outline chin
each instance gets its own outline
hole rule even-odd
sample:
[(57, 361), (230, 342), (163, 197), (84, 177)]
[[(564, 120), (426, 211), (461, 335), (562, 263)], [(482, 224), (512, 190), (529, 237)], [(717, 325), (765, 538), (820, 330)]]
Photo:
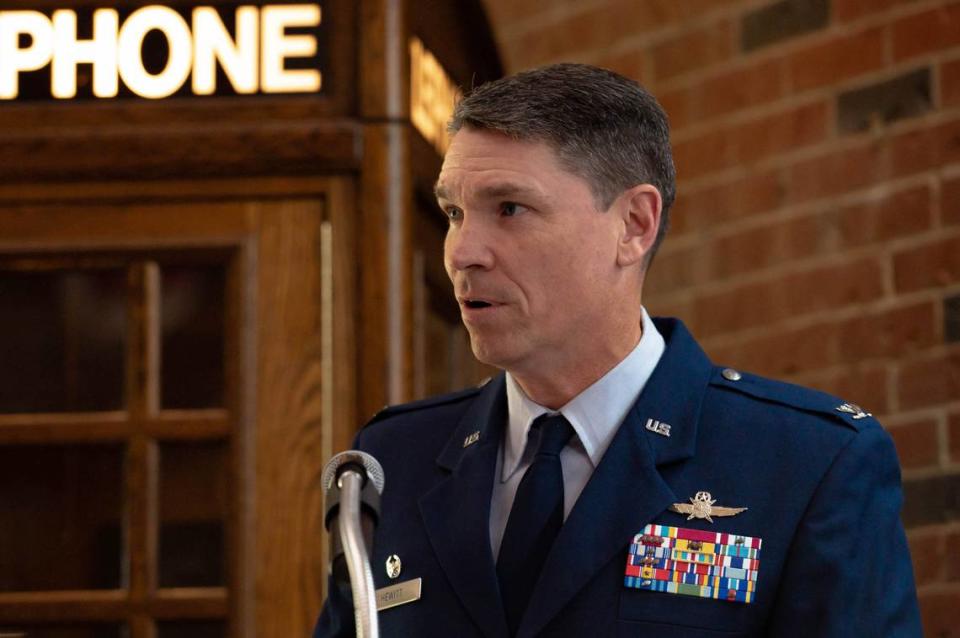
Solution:
[(501, 339), (495, 339), (479, 338), (471, 334), (470, 337), (471, 349), (475, 358), (482, 363), (502, 369), (509, 370), (512, 364), (517, 358), (518, 348)]

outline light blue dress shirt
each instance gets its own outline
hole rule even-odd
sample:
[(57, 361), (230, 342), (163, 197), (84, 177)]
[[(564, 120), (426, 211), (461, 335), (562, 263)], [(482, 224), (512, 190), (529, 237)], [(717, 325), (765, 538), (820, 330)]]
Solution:
[[(564, 519), (568, 516), (580, 494), (612, 441), (616, 432), (647, 382), (665, 350), (665, 341), (644, 308), (642, 314), (642, 336), (636, 347), (618, 364), (559, 410), (572, 425), (575, 435), (560, 456), (564, 479)], [(494, 558), (498, 555), (507, 520), (521, 479), (532, 461), (535, 451), (526, 445), (531, 425), (535, 419), (545, 413), (556, 413), (528, 398), (509, 371), (506, 375), (508, 411), (507, 433), (501, 445), (495, 483), (493, 487), (490, 518), (490, 536)]]

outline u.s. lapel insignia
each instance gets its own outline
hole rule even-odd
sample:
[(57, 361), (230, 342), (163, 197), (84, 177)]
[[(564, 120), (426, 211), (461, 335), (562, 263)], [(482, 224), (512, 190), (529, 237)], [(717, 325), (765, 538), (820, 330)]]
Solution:
[(465, 448), (475, 443), (479, 440), (480, 436), (480, 432), (479, 430), (472, 433), (466, 437), (464, 441), (463, 446)]
[(864, 418), (873, 416), (872, 414), (865, 411), (858, 405), (850, 403), (844, 403), (836, 408), (837, 411), (844, 413), (851, 414), (854, 420), (858, 420)]
[(670, 437), (671, 426), (669, 424), (650, 418), (649, 417), (644, 427), (649, 431), (654, 432), (666, 437)]
[(715, 506), (716, 499), (713, 499), (710, 493), (705, 491), (698, 491), (694, 497), (690, 497), (690, 503), (674, 503), (669, 508), (671, 511), (682, 514), (688, 514), (687, 520), (696, 519), (706, 519), (708, 522), (713, 523), (712, 516), (724, 517), (736, 515), (749, 509), (745, 507), (737, 508), (719, 506)]

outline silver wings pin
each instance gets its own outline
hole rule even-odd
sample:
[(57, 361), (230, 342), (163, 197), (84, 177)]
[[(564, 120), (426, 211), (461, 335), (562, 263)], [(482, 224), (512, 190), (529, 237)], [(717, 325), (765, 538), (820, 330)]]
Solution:
[(724, 517), (729, 516), (733, 516), (747, 510), (747, 507), (737, 508), (719, 506), (715, 506), (716, 499), (713, 499), (710, 493), (705, 491), (698, 491), (695, 496), (689, 498), (690, 503), (674, 503), (668, 509), (671, 511), (682, 514), (688, 514), (687, 520), (696, 519), (705, 519), (712, 524), (713, 522), (712, 516)]
[(855, 421), (863, 418), (874, 416), (870, 413), (865, 411), (858, 405), (850, 403), (845, 403), (835, 408), (837, 411), (850, 414)]

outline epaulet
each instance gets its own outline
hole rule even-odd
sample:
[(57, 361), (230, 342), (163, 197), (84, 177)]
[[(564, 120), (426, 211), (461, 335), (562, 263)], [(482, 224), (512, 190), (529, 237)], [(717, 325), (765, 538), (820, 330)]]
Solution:
[(850, 403), (824, 392), (735, 370), (731, 368), (716, 367), (710, 384), (761, 400), (808, 412), (818, 413), (858, 431), (862, 430), (867, 424), (878, 424), (871, 414), (856, 404)]
[(455, 392), (431, 397), (407, 403), (386, 406), (374, 415), (367, 423), (364, 427), (367, 427), (377, 422), (393, 416), (410, 412), (454, 403), (464, 400), (473, 396), (480, 392), (482, 385)]

